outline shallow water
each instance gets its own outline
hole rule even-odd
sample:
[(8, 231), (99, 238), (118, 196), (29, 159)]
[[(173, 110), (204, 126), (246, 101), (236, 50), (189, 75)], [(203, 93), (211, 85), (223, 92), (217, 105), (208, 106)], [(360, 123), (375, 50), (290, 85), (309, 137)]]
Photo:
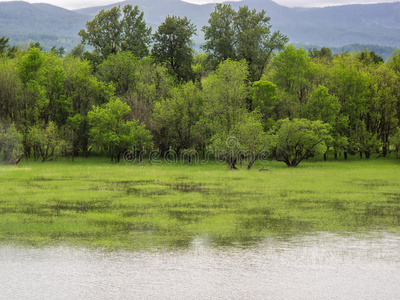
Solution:
[(400, 291), (400, 234), (380, 232), (361, 235), (341, 235), (322, 233), (309, 236), (289, 238), (270, 238), (256, 246), (248, 247), (224, 247), (216, 248), (209, 244), (206, 238), (195, 239), (192, 243), (190, 249), (171, 251), (127, 252), (110, 252), (66, 247), (28, 248), (9, 246), (0, 246), (0, 299), (399, 299)]

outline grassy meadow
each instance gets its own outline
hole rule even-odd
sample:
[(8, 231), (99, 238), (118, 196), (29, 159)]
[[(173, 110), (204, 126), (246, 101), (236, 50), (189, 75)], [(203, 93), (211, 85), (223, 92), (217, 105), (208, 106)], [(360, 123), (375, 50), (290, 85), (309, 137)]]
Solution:
[(380, 159), (341, 161), (310, 161), (302, 163), (298, 168), (287, 168), (284, 163), (272, 162), (265, 166), (270, 170), (260, 172), (261, 165), (255, 165), (252, 170), (229, 171), (226, 165), (211, 163), (205, 165), (169, 164), (153, 165), (148, 163), (131, 165), (123, 163), (113, 164), (106, 158), (77, 159), (73, 162), (62, 160), (45, 163), (24, 160), (17, 166), (0, 165), (0, 243), (8, 243), (39, 246), (44, 245), (64, 245), (126, 249), (142, 249), (156, 247), (186, 247), (197, 237), (207, 238), (213, 245), (246, 245), (254, 243), (267, 236), (283, 236), (325, 231), (344, 233), (356, 231), (400, 230), (400, 161), (393, 159)]

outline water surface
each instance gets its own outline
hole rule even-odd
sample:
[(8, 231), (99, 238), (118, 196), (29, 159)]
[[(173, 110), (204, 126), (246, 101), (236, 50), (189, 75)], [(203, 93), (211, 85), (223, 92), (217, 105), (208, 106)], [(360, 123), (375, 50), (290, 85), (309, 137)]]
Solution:
[(208, 243), (207, 238), (198, 238), (193, 241), (189, 249), (169, 251), (163, 250), (136, 252), (106, 252), (98, 250), (64, 247), (32, 248), (0, 245), (0, 299), (399, 299), (400, 291), (400, 234), (379, 232), (362, 235), (341, 235), (322, 233), (303, 237), (283, 238), (270, 238), (255, 246), (249, 247), (214, 247)]

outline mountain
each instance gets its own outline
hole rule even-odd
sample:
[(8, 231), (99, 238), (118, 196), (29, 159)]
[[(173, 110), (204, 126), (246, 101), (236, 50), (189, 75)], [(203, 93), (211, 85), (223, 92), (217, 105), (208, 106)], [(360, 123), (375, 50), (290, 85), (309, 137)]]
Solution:
[[(400, 2), (379, 4), (359, 5), (349, 5), (320, 8), (291, 8), (280, 5), (270, 0), (243, 0), (239, 2), (231, 2), (232, 7), (236, 9), (245, 5), (258, 10), (264, 9), (267, 15), (271, 17), (272, 30), (279, 30), (290, 38), (290, 42), (303, 45), (317, 45), (331, 47), (341, 47), (348, 44), (369, 44), (396, 47), (400, 47)], [(92, 19), (102, 9), (109, 9), (116, 5), (123, 6), (127, 4), (138, 5), (140, 10), (144, 12), (147, 24), (155, 30), (164, 20), (167, 15), (187, 16), (197, 27), (197, 36), (194, 40), (197, 46), (203, 42), (202, 26), (206, 25), (210, 14), (214, 9), (214, 4), (196, 5), (177, 0), (129, 0), (112, 5), (93, 7), (71, 11), (47, 4), (30, 4), (21, 1), (9, 2), (0, 2), (0, 36), (7, 35), (12, 43), (29, 42), (38, 41), (49, 48), (54, 45), (63, 46), (68, 50), (77, 44), (80, 40), (77, 34), (80, 29), (84, 28), (87, 21)]]
[(39, 42), (48, 49), (55, 45), (62, 46), (69, 49), (79, 43), (80, 39), (77, 34), (90, 17), (81, 15), (75, 12), (47, 4), (31, 4), (21, 1), (13, 2), (0, 2), (0, 36), (5, 36), (10, 38), (10, 44), (16, 44), (34, 42)]

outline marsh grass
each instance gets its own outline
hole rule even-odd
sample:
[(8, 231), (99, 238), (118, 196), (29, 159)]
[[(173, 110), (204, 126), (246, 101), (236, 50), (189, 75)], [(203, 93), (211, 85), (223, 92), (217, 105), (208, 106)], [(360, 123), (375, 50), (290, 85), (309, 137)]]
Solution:
[(17, 166), (0, 165), (0, 242), (5, 243), (17, 243), (37, 245), (57, 245), (61, 244), (113, 248), (136, 249), (159, 247), (188, 247), (195, 237), (206, 237), (213, 245), (252, 244), (267, 236), (303, 234), (318, 231), (340, 232), (400, 229), (400, 163), (394, 159), (380, 159), (327, 162), (310, 161), (302, 163), (298, 168), (288, 168), (283, 164), (271, 162), (267, 172), (259, 172), (256, 165), (252, 170), (228, 171), (226, 167), (217, 164), (199, 165), (142, 165), (110, 164), (107, 159), (93, 158), (45, 163), (23, 161)]

